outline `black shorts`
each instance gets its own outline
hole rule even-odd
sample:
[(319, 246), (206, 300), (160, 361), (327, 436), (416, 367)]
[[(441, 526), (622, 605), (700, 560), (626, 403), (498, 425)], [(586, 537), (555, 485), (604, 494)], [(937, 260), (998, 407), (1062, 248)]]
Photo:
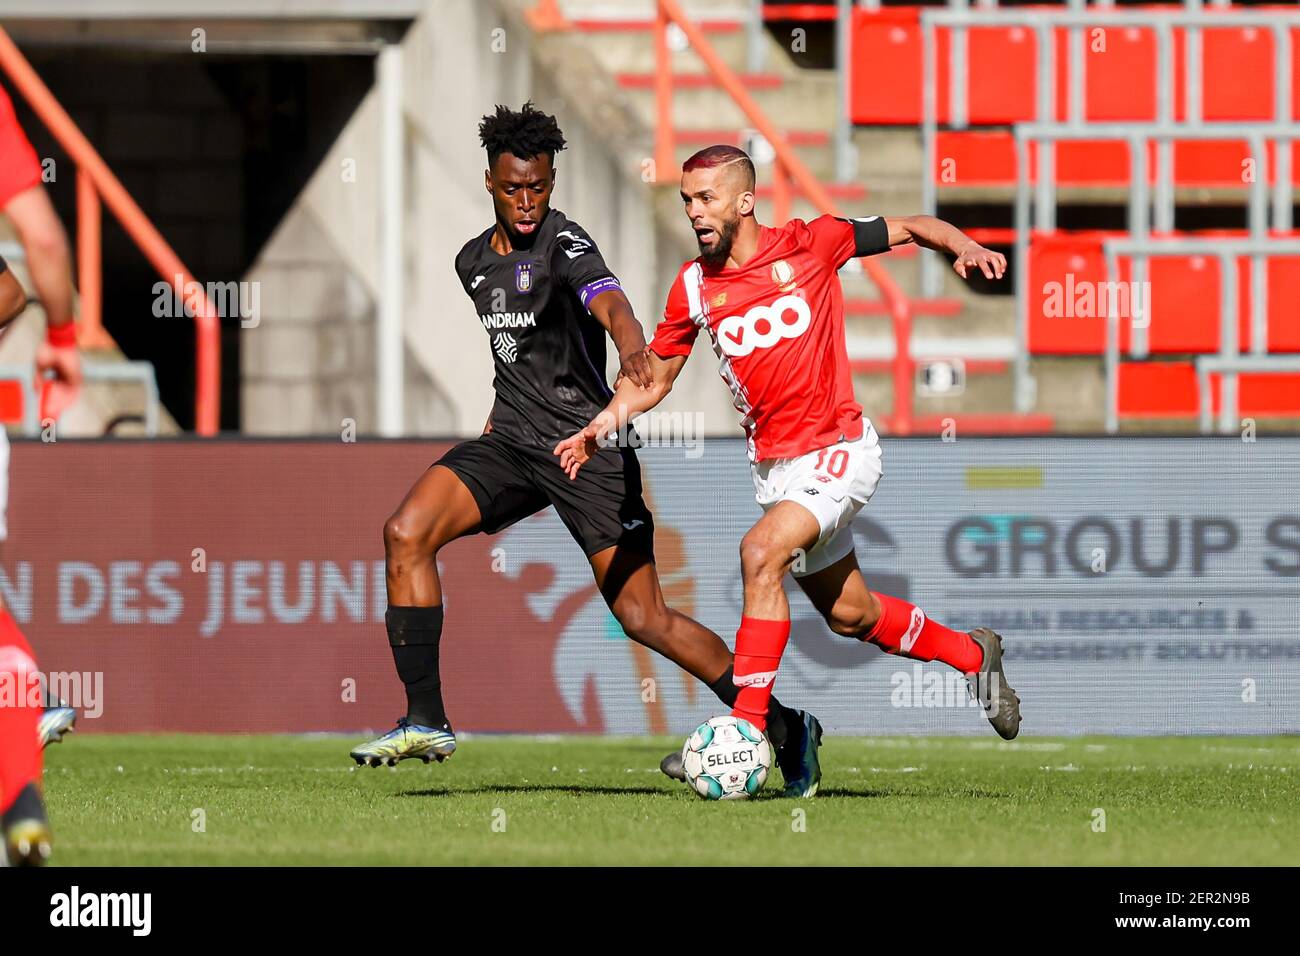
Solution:
[(629, 448), (604, 448), (581, 467), (576, 478), (571, 480), (560, 467), (559, 458), (549, 449), (535, 448), (489, 433), (456, 445), (436, 463), (452, 470), (470, 490), (481, 512), (481, 531), (492, 535), (551, 505), (587, 556), (617, 545), (647, 555), (653, 555), (653, 519), (643, 499), (640, 468), (634, 451)]

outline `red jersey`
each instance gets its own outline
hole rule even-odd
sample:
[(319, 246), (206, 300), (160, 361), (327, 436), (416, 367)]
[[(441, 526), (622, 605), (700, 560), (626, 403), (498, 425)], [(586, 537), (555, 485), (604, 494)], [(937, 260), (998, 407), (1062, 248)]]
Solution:
[(18, 123), (11, 100), (4, 89), (0, 86), (0, 208), (4, 207), (16, 195), (42, 182), (42, 168), (36, 153)]
[(794, 219), (781, 228), (761, 227), (757, 252), (740, 268), (711, 268), (697, 259), (683, 265), (669, 293), (664, 317), (649, 347), (662, 358), (688, 355), (700, 329), (707, 329), (720, 362), (720, 374), (732, 392), (735, 407), (742, 413), (752, 461), (794, 457), (846, 440), (859, 439), (863, 432), (862, 409), (855, 399), (847, 355), (842, 290), (837, 271), (848, 259), (888, 250), (888, 229), (879, 217), (851, 221), (824, 215), (810, 222)]

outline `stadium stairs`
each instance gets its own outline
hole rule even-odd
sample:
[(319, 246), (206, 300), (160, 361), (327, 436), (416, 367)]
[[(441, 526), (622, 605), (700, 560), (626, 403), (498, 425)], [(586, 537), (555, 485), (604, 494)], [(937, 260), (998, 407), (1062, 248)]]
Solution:
[[(752, 6), (747, 0), (717, 0), (683, 6), (727, 64), (739, 73), (750, 93), (847, 215), (907, 215), (921, 211), (922, 146), (917, 130), (857, 128), (853, 133), (856, 175), (837, 182), (833, 135), (840, 107), (835, 71), (804, 68), (796, 63), (789, 47), (776, 39), (805, 24), (784, 20), (763, 33), (763, 71), (747, 73), (748, 41), (744, 24)], [(919, 265), (921, 250), (897, 249), (881, 259), (913, 306), (913, 355), (964, 356), (968, 376), (963, 394), (941, 398), (916, 397), (914, 414), (918, 419), (951, 413), (1009, 415), (1014, 411), (1008, 347), (1015, 329), (1012, 298), (979, 294), (949, 270), (938, 297), (922, 296)], [(651, 156), (655, 123), (653, 2), (613, 4), (599, 0), (565, 0), (559, 5), (569, 22), (564, 30), (539, 34), (539, 44), (577, 44), (585, 47), (602, 69), (607, 94), (626, 104), (641, 126), (639, 141), (628, 146)], [(759, 172), (759, 218), (773, 222), (771, 156), (729, 94), (719, 87), (698, 55), (670, 28), (674, 85), (675, 157), (678, 163), (705, 144), (730, 142), (751, 149)], [(850, 358), (854, 365), (856, 393), (870, 416), (881, 416), (894, 410), (894, 329), (878, 289), (855, 260), (842, 271)], [(664, 189), (657, 208), (660, 230), (686, 238), (685, 255), (694, 255), (675, 190)], [(790, 215), (808, 219), (820, 212), (796, 190)], [(529, 0), (510, 0), (519, 10), (534, 6)], [(1100, 424), (1101, 384), (1098, 380), (1096, 405)]]
[[(55, 434), (56, 438), (129, 437), (144, 437), (147, 406), (152, 403), (157, 435), (178, 435), (181, 429), (155, 395), (149, 396), (139, 382), (116, 381), (102, 374), (109, 369), (125, 370), (129, 360), (116, 345), (108, 342), (107, 347), (82, 350), (83, 366), (89, 372), (80, 397), (60, 418)], [(40, 427), (34, 379), (35, 353), (46, 332), (46, 313), (32, 291), (34, 287), (22, 249), (8, 221), (0, 219), (0, 252), (33, 298), (26, 310), (0, 335), (0, 421), (14, 436), (34, 434), (33, 425)]]

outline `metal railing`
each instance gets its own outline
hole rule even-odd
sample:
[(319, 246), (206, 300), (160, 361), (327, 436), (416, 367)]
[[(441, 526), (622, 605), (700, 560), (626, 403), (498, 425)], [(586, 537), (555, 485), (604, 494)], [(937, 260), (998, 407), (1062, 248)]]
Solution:
[[(822, 214), (839, 215), (838, 208), (824, 187), (801, 160), (787, 140), (757, 104), (734, 71), (723, 60), (698, 27), (685, 16), (677, 0), (656, 0), (655, 40), (656, 58), (656, 130), (655, 163), (657, 180), (663, 182), (667, 170), (676, 169), (672, 108), (673, 82), (667, 31), (670, 23), (675, 24), (687, 38), (695, 52), (753, 126), (770, 143), (775, 154), (773, 166), (773, 216), (779, 225), (789, 219), (794, 185)], [(902, 345), (911, 341), (911, 304), (883, 266), (869, 258), (861, 263), (889, 307), (895, 338), (899, 344), (894, 361), (894, 411), (883, 420), (894, 434), (908, 434), (913, 430), (913, 390), (914, 362), (909, 348)]]
[[(1218, 354), (1197, 359), (1198, 377), (1207, 383), (1201, 392), (1200, 418), (1203, 431), (1209, 431), (1208, 374), (1213, 369), (1223, 373), (1219, 429), (1230, 432), (1234, 427), (1238, 371), (1300, 371), (1300, 356), (1263, 356), (1267, 346), (1267, 315), (1254, 314), (1252, 326), (1252, 356), (1240, 354), (1237, 279), (1237, 259), (1248, 256), (1252, 261), (1252, 276), (1266, 276), (1267, 259), (1274, 256), (1300, 256), (1300, 239), (1212, 238), (1135, 239), (1113, 238), (1102, 240), (1108, 280), (1120, 277), (1119, 256), (1128, 256), (1133, 262), (1133, 277), (1142, 274), (1141, 266), (1151, 257), (1197, 255), (1217, 259), (1220, 266), (1220, 337)], [(1106, 431), (1116, 433), (1119, 427), (1120, 320), (1114, 295), (1110, 297), (1107, 317), (1105, 355), (1106, 405)], [(1252, 299), (1257, 302), (1263, 296), (1263, 282), (1252, 277)], [(1147, 352), (1145, 347), (1136, 357), (1145, 359)], [(1150, 318), (1150, 302), (1145, 304)]]
[[(141, 415), (146, 437), (152, 438), (158, 435), (161, 412), (161, 407), (155, 369), (151, 362), (137, 360), (122, 362), (84, 362), (82, 367), (84, 383), (100, 382), (138, 384), (144, 392), (144, 407)], [(23, 407), (21, 430), (26, 437), (36, 437), (41, 430), (39, 382), (33, 364), (8, 364), (0, 364), (0, 382), (16, 382), (22, 391)]]
[[(1019, 347), (1015, 368), (1015, 397), (1017, 410), (1025, 411), (1034, 404), (1034, 383), (1029, 371), (1029, 267), (1031, 231), (1050, 232), (1055, 229), (1056, 183), (1041, 165), (1041, 157), (1052, 144), (1065, 140), (1122, 140), (1128, 142), (1130, 155), (1128, 229), (1134, 240), (1141, 241), (1151, 233), (1153, 212), (1157, 231), (1167, 233), (1174, 231), (1173, 152), (1160, 149), (1176, 140), (1248, 141), (1257, 164), (1250, 190), (1249, 227), (1252, 240), (1263, 241), (1269, 233), (1267, 193), (1269, 169), (1266, 141), (1274, 142), (1277, 161), (1273, 197), (1273, 230), (1286, 233), (1291, 227), (1289, 146), (1300, 136), (1300, 124), (1217, 123), (1186, 127), (1169, 124), (1097, 124), (1086, 126), (1050, 124), (1017, 124), (1014, 128), (1016, 148), (1015, 230), (1016, 334)], [(1254, 264), (1254, 325), (1262, 329), (1267, 307), (1262, 260)], [(1037, 142), (1040, 161), (1031, 214), (1028, 143)], [(1148, 142), (1157, 141), (1156, 159), (1157, 175), (1153, 204), (1148, 184)], [(1146, 355), (1145, 330), (1138, 329), (1135, 355)], [(1134, 282), (1142, 279), (1141, 269), (1135, 265)]]
[(220, 419), (220, 326), (217, 313), (198, 283), (37, 74), (4, 29), (0, 27), (0, 67), (76, 165), (78, 222), (76, 238), (81, 312), (80, 342), (91, 348), (111, 343), (102, 327), (101, 240), (101, 201), (106, 205), (163, 280), (172, 285), (178, 299), (192, 312), (197, 326), (195, 420), (198, 435), (216, 436)]
[[(1187, 130), (1201, 126), (1203, 86), (1202, 79), (1203, 30), (1248, 27), (1270, 31), (1274, 41), (1274, 111), (1276, 124), (1291, 124), (1291, 75), (1296, 56), (1290, 30), (1300, 26), (1300, 12), (1203, 12), (1198, 4), (1189, 4), (1182, 10), (1119, 11), (1096, 7), (1085, 10), (1077, 2), (1070, 10), (1052, 11), (971, 10), (964, 8), (922, 11), (923, 57), (922, 141), (925, 170), (922, 180), (922, 206), (930, 214), (937, 208), (937, 185), (934, 179), (938, 123), (937, 92), (938, 81), (937, 32), (941, 27), (950, 31), (949, 128), (968, 128), (966, 93), (968, 88), (967, 42), (969, 29), (987, 27), (1019, 27), (1032, 30), (1036, 40), (1036, 94), (1038, 127), (1053, 127), (1055, 119), (1057, 69), (1054, 38), (1058, 29), (1068, 30), (1068, 110), (1066, 127), (1097, 131), (1102, 128), (1140, 128), (1143, 124), (1091, 124), (1085, 117), (1086, 64), (1084, 30), (1110, 26), (1154, 30), (1157, 38), (1157, 125), (1172, 128), (1175, 122), (1175, 83), (1174, 29), (1179, 27), (1187, 32), (1185, 79)], [(935, 296), (939, 285), (938, 263), (928, 258), (922, 262), (922, 295)], [(1038, 152), (1040, 188), (1050, 188), (1054, 159), (1049, 147)], [(1168, 169), (1171, 165), (1172, 139), (1160, 143), (1157, 166)], [(1159, 186), (1173, 193), (1171, 183)]]

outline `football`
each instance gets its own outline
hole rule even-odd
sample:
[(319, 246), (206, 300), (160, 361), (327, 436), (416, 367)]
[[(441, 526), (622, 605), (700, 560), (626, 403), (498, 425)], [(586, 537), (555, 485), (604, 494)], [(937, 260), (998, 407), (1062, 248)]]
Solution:
[(687, 782), (702, 798), (710, 800), (746, 799), (762, 789), (772, 763), (772, 751), (766, 736), (747, 720), (730, 716), (720, 716), (703, 723), (692, 732), (684, 744), (682, 755)]

